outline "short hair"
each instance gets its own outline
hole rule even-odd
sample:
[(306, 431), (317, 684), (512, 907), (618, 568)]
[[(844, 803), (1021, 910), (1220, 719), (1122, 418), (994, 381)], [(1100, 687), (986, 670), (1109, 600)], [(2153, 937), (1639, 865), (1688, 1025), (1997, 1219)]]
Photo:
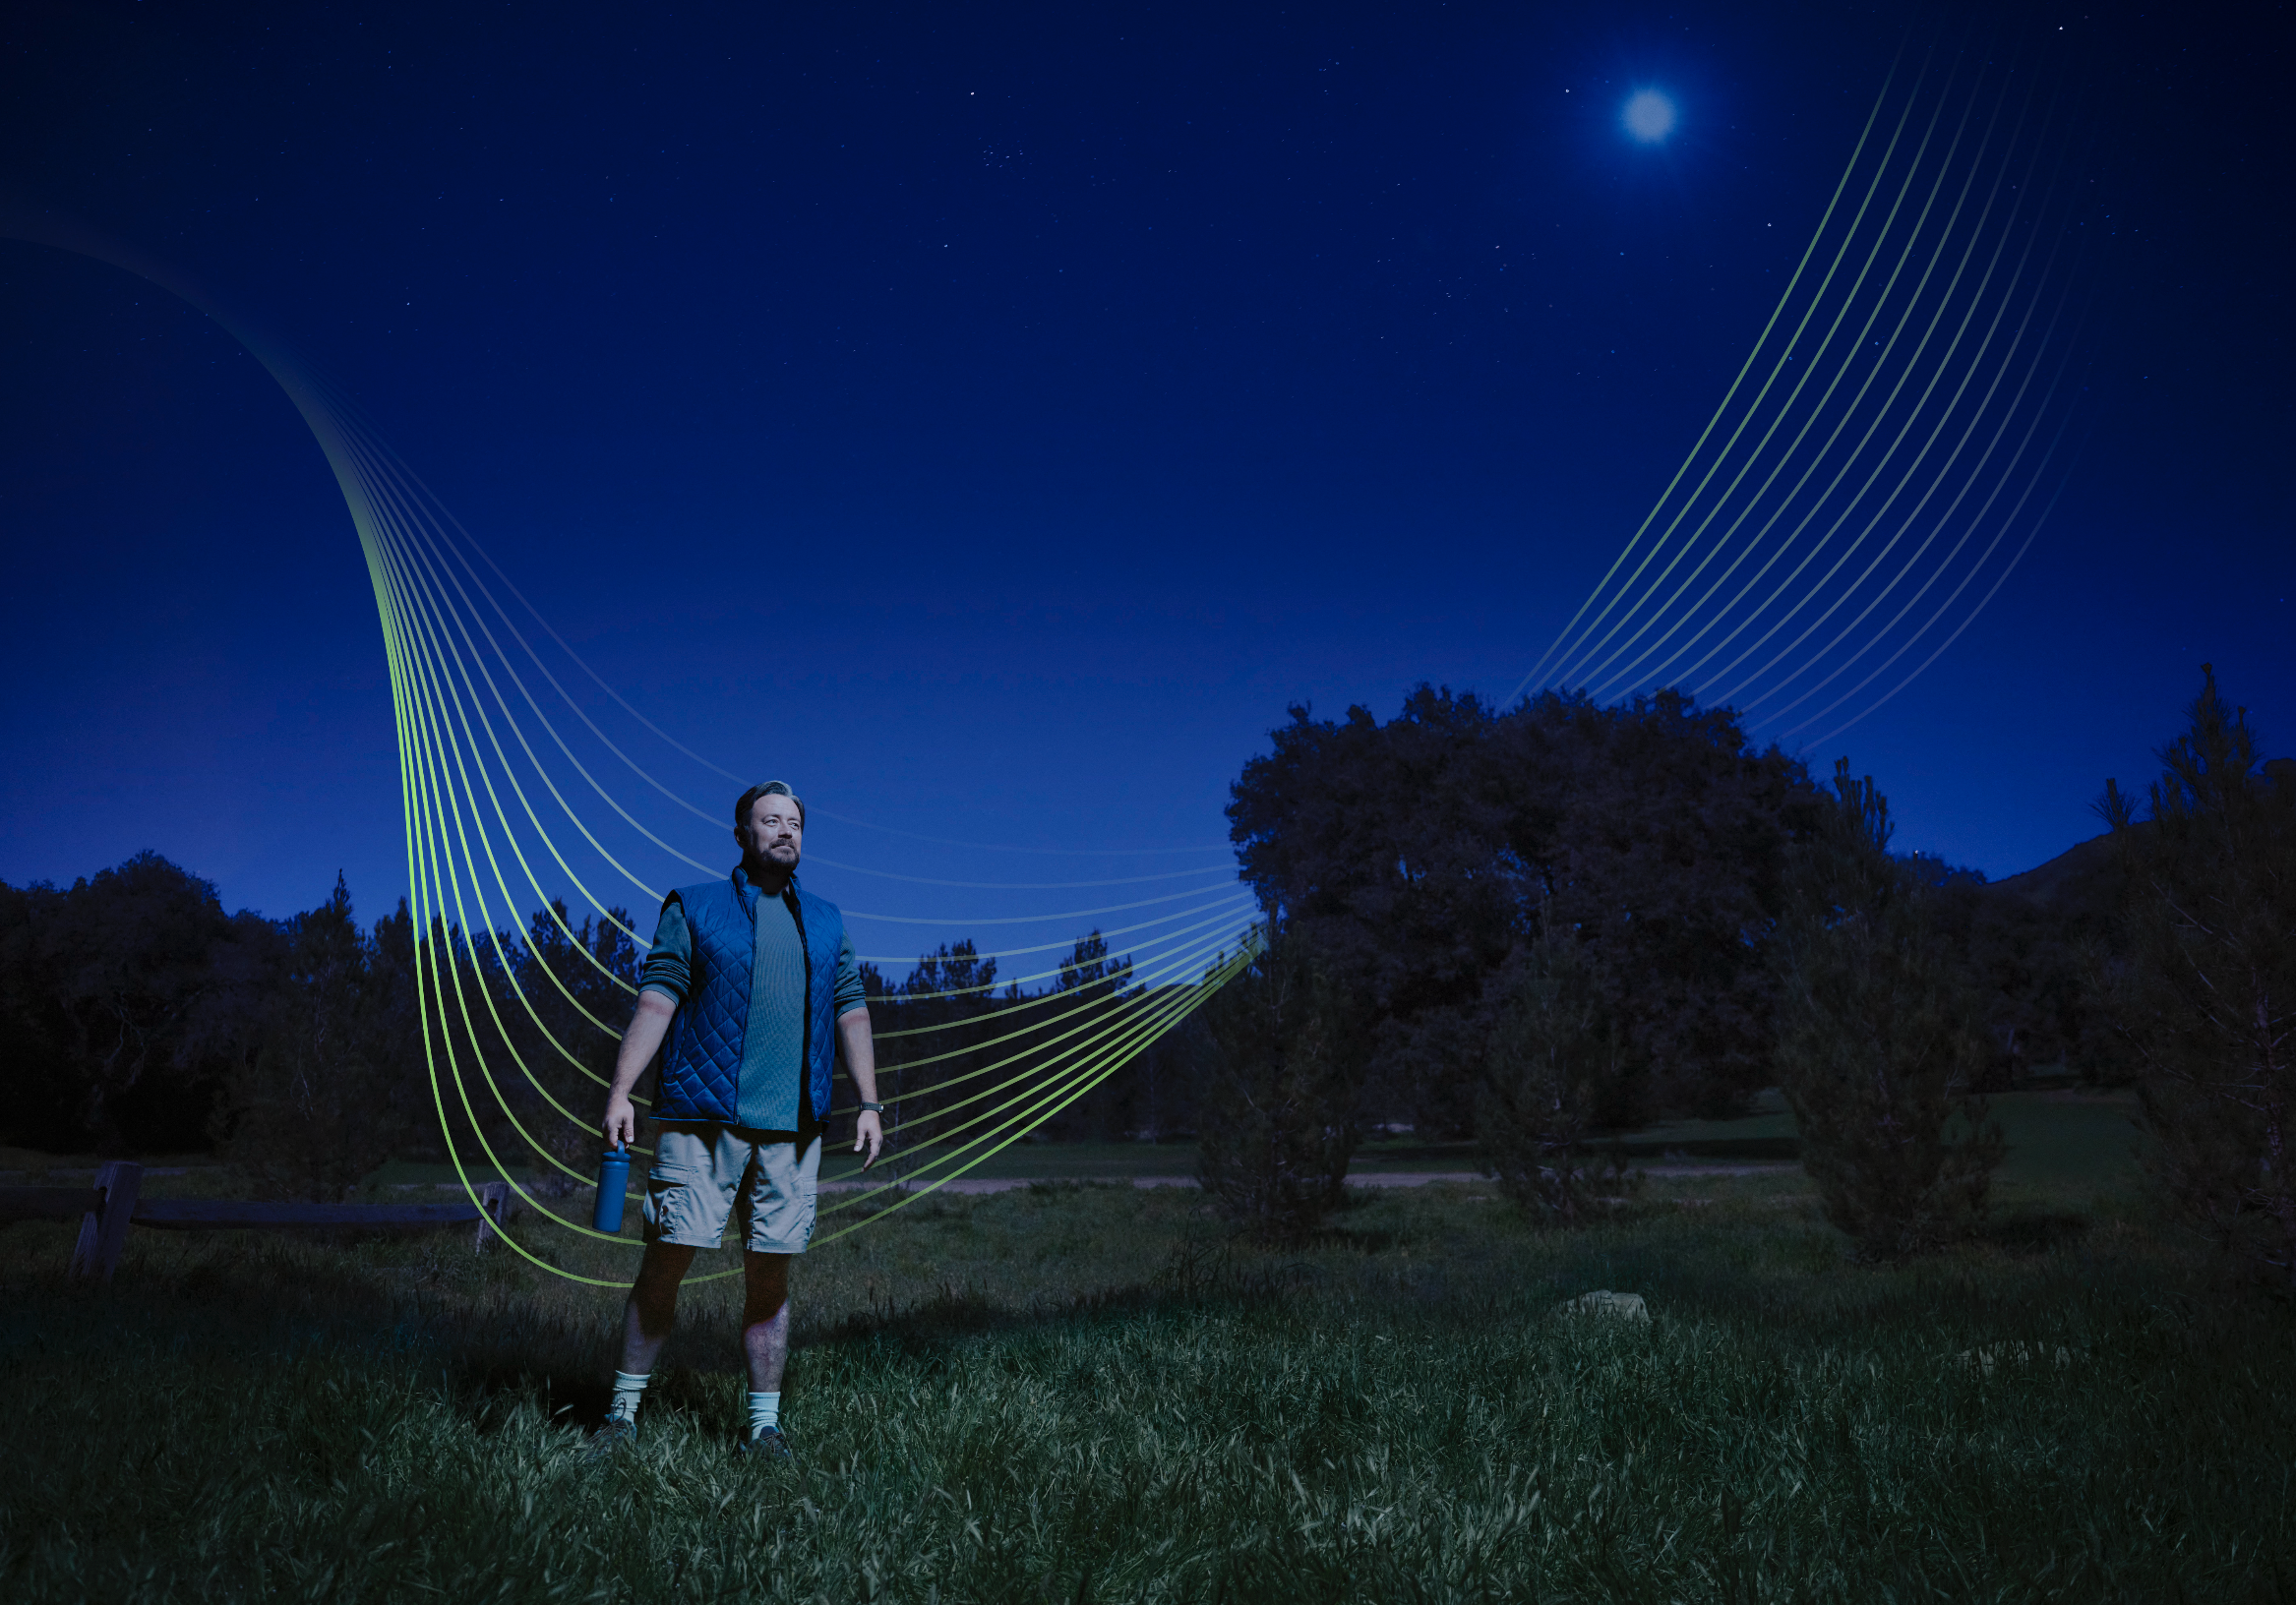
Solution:
[(753, 786), (743, 793), (735, 804), (734, 821), (737, 830), (746, 830), (751, 823), (750, 815), (755, 802), (765, 796), (784, 796), (790, 798), (799, 810), (801, 830), (805, 824), (805, 806), (802, 801), (785, 782), (774, 780)]

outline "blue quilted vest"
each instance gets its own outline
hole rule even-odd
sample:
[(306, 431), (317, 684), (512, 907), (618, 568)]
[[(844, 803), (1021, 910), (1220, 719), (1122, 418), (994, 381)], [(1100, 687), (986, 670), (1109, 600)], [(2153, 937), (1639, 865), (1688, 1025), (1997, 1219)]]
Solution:
[[(739, 1104), (739, 1078), (753, 983), (757, 890), (744, 878), (729, 877), (672, 891), (669, 898), (682, 904), (692, 937), (692, 965), (686, 998), (675, 1013), (663, 1048), (655, 1118), (737, 1123)], [(807, 1005), (804, 1015), (804, 1060), (810, 1072), (811, 1112), (817, 1123), (826, 1119), (836, 1043), (834, 1026), (836, 965), (845, 934), (838, 907), (805, 892), (793, 879), (807, 965)]]

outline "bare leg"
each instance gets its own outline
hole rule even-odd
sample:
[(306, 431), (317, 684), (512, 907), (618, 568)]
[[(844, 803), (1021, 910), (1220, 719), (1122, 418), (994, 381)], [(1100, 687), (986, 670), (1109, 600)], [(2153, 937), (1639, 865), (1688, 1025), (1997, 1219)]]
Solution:
[(789, 1320), (788, 1285), (791, 1256), (748, 1251), (745, 1256), (746, 1285), (743, 1336), (751, 1392), (779, 1393), (788, 1350)]
[(637, 1377), (649, 1374), (674, 1325), (678, 1289), (696, 1250), (693, 1247), (656, 1242), (646, 1245), (638, 1274), (626, 1306), (624, 1336), (620, 1370)]

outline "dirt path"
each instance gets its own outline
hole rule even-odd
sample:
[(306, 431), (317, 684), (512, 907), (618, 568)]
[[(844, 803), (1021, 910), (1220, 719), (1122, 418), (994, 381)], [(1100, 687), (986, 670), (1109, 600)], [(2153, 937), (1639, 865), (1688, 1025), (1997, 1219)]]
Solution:
[[(1030, 1178), (1024, 1177), (960, 1177), (942, 1184), (939, 1190), (968, 1195), (989, 1194), (1040, 1185), (1057, 1185), (1061, 1183), (1120, 1184), (1127, 1180), (1136, 1188), (1176, 1187), (1195, 1188), (1200, 1185), (1195, 1177), (1184, 1175), (1157, 1175), (1153, 1176)], [(1350, 1186), (1382, 1187), (1413, 1187), (1441, 1183), (1475, 1183), (1488, 1179), (1473, 1172), (1423, 1172), (1390, 1171), (1350, 1174), (1346, 1180)], [(1800, 1168), (1792, 1163), (1761, 1163), (1737, 1165), (1671, 1164), (1643, 1167), (1652, 1176), (1738, 1176), (1791, 1171)], [(884, 1185), (875, 1180), (823, 1185), (822, 1192)]]

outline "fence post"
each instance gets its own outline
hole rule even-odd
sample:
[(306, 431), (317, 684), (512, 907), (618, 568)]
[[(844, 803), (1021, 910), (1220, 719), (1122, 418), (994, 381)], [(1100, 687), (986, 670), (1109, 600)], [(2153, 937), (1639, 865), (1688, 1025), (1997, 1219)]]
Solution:
[(141, 1165), (131, 1161), (111, 1161), (98, 1168), (93, 1186), (103, 1196), (97, 1209), (85, 1214), (68, 1275), (74, 1279), (94, 1279), (108, 1285), (115, 1270), (140, 1192)]
[(484, 1253), (507, 1219), (511, 1209), (511, 1191), (507, 1182), (498, 1181), (481, 1185), (478, 1191), (480, 1215), (474, 1239), (474, 1252)]

